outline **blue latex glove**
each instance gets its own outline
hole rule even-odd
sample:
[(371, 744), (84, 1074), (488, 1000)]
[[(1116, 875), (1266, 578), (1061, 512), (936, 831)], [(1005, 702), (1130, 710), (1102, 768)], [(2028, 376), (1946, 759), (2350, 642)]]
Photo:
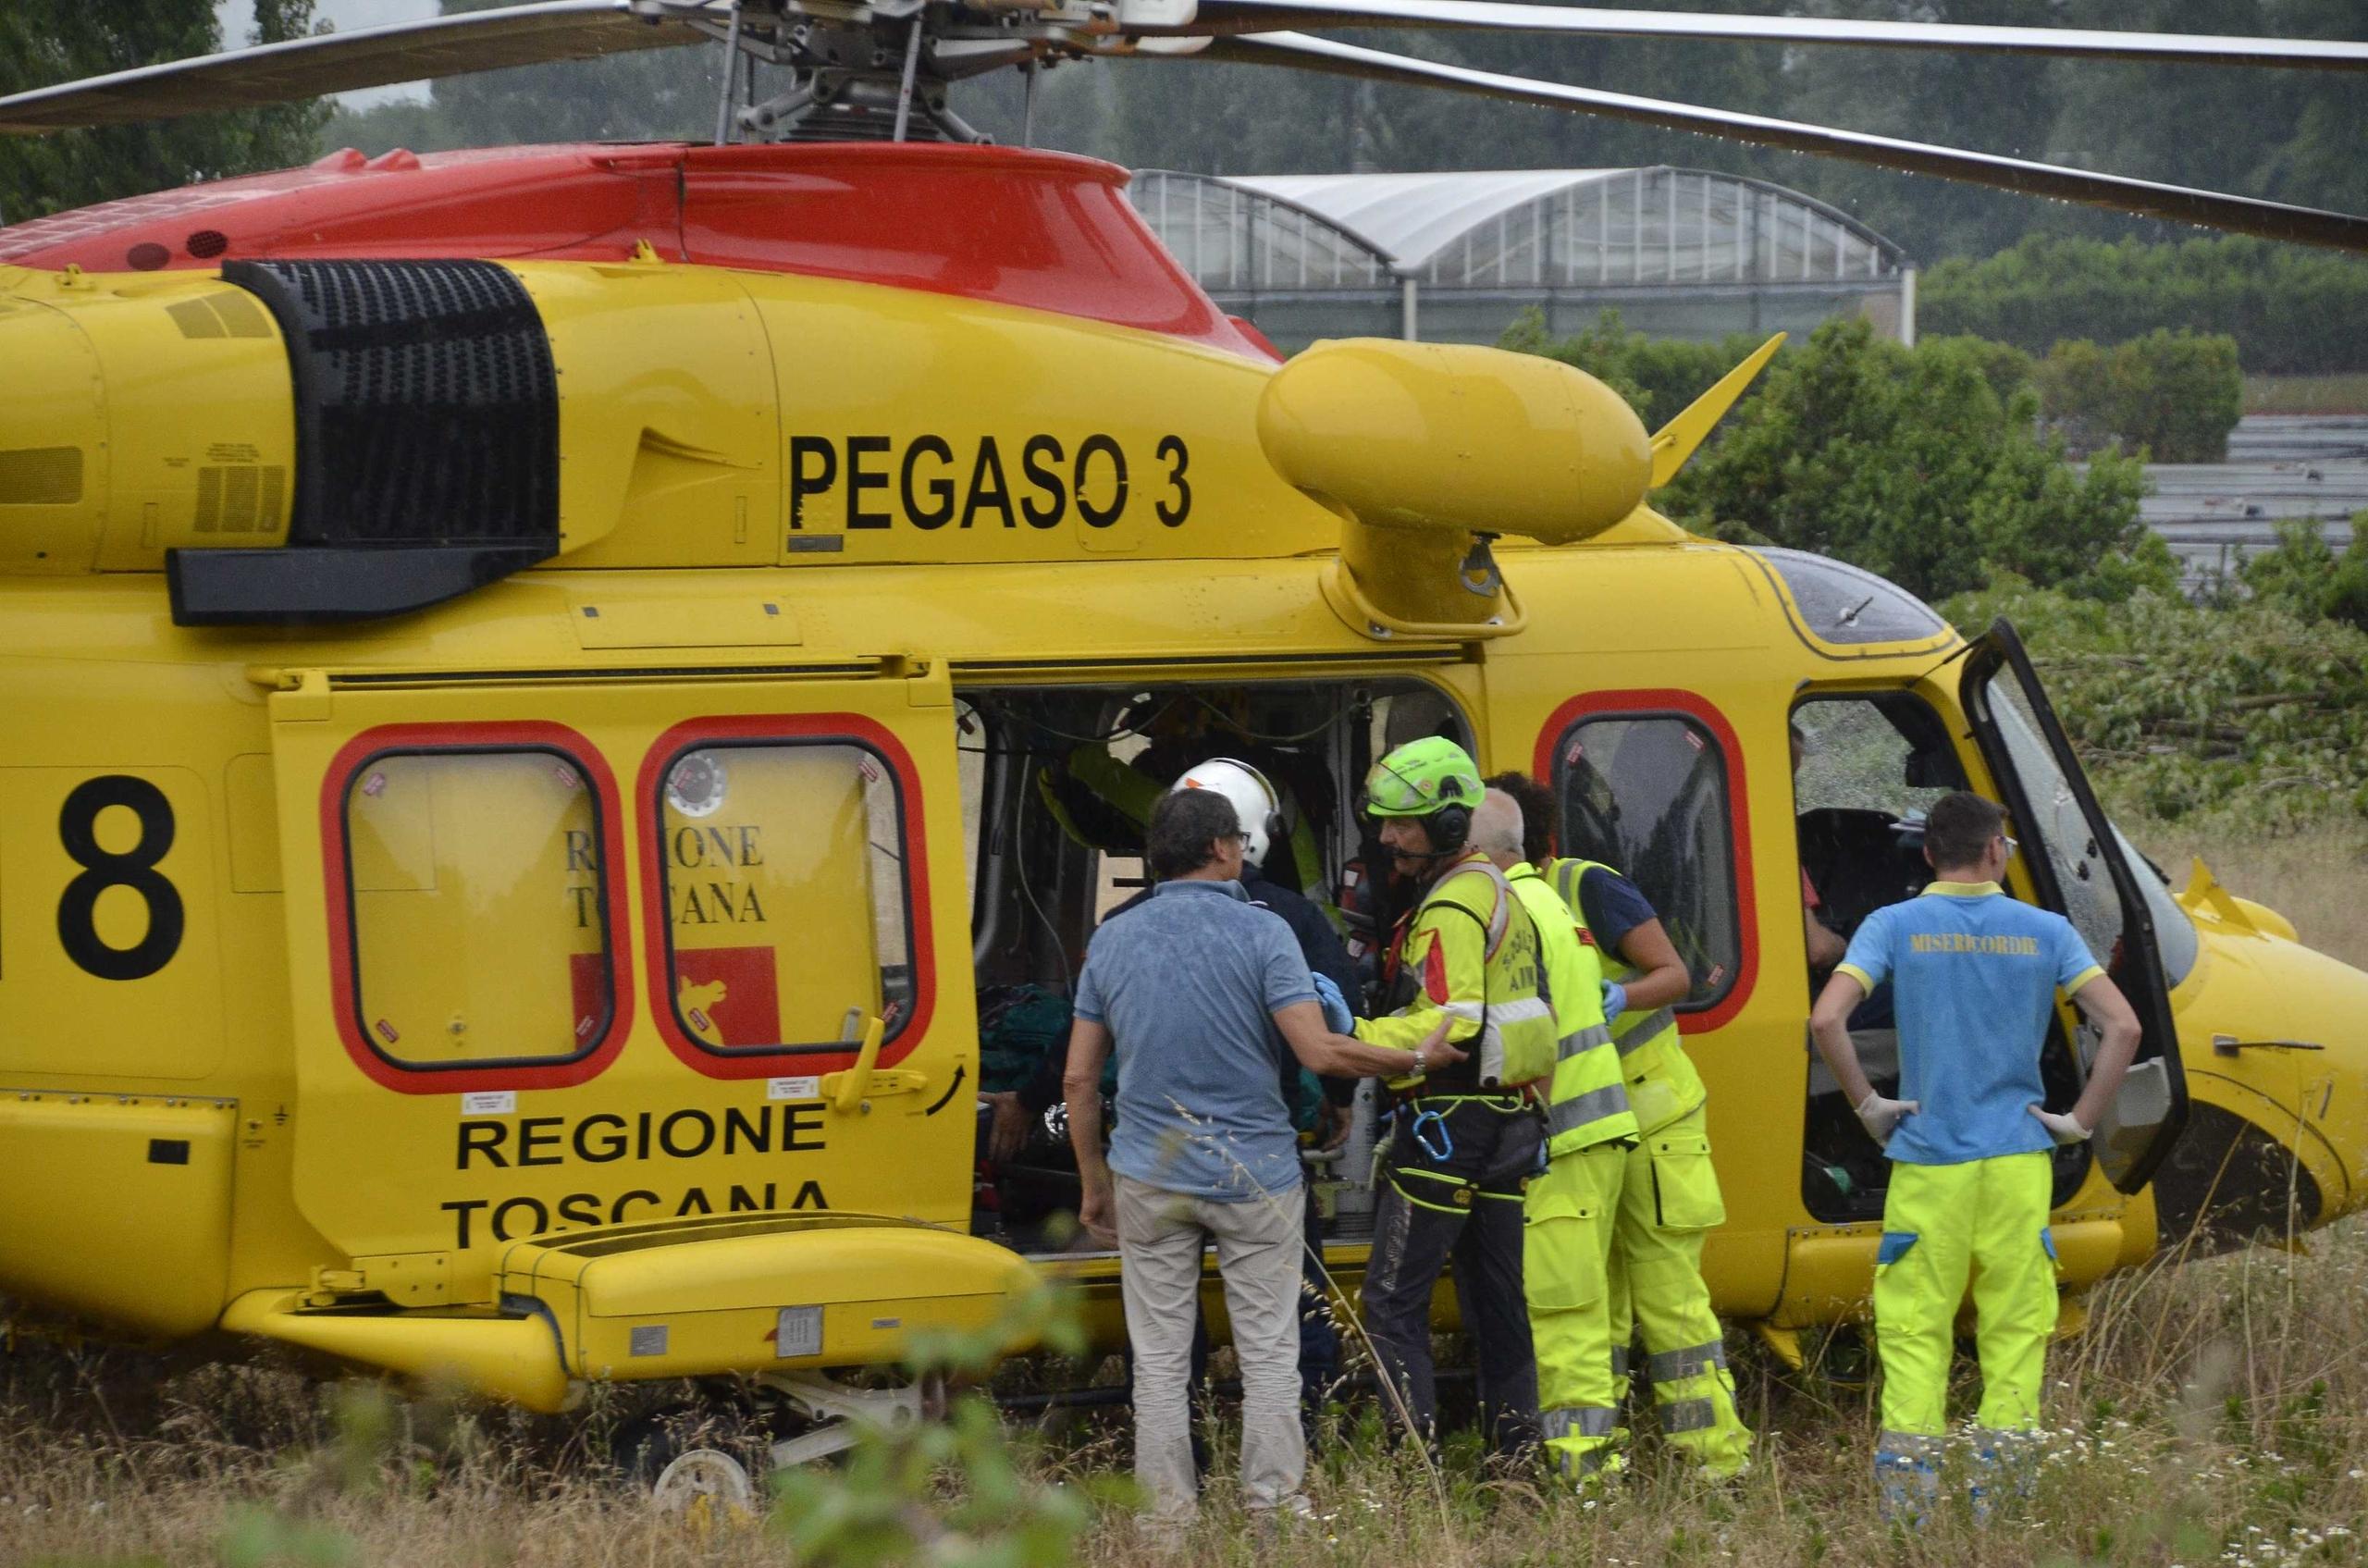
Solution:
[(1602, 982), (1602, 1001), (1603, 1012), (1607, 1022), (1613, 1020), (1628, 1009), (1627, 994), (1624, 986), (1619, 982), (1607, 980)]
[(1353, 1034), (1354, 1016), (1338, 985), (1323, 973), (1312, 973), (1311, 977), (1328, 1028), (1336, 1033), (1346, 1035)]

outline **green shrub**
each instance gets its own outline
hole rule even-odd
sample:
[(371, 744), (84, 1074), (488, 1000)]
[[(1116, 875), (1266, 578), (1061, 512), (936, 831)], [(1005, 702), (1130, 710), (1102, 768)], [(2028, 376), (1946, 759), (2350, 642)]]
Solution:
[(2058, 342), (2033, 372), (2044, 416), (2064, 427), (2074, 448), (2090, 451), (2115, 440), (2128, 450), (2144, 449), (2155, 462), (2212, 463), (2226, 461), (2227, 437), (2242, 414), (2243, 383), (2233, 338), (2159, 330), (2107, 350), (2084, 339)]
[(1553, 340), (1548, 333), (1542, 312), (1534, 307), (1524, 312), (1499, 340), (1498, 347), (1554, 358), (1604, 380), (1631, 402), (1650, 428), (1669, 421), (1766, 340), (1749, 334), (1736, 334), (1717, 344), (1678, 340), (1655, 340), (1626, 328), (1617, 310), (1602, 311), (1595, 326), (1565, 340)]
[(2339, 558), (2327, 544), (2318, 521), (2290, 520), (2278, 525), (2278, 544), (2240, 562), (2238, 577), (2256, 600), (2278, 606), (2302, 618), (2335, 621), (2368, 632), (2368, 512), (2359, 512), (2351, 518), (2352, 537)]
[(2009, 578), (1940, 606), (1955, 624), (1980, 627), (2003, 613), (2023, 633), (2066, 727), (2111, 808), (2170, 821), (2231, 812), (2251, 828), (2294, 828), (2336, 815), (2368, 816), (2368, 632), (2301, 613), (2281, 597), (2264, 594), (2223, 610), (2197, 606), (2173, 595), (2140, 591), (2115, 604), (2084, 602)]
[(2171, 589), (2177, 572), (2165, 547), (2138, 521), (2143, 474), (2136, 462), (2108, 452), (2080, 474), (2066, 463), (2061, 438), (2038, 433), (2036, 395), (2019, 380), (2018, 358), (1971, 339), (1930, 339), (1913, 350), (1875, 335), (1865, 321), (1832, 321), (1773, 364), (1757, 394), (1728, 417), (1723, 432), (1659, 498), (1663, 511), (1701, 533), (1808, 549), (1852, 561), (1933, 600), (1979, 586), (2002, 571), (2083, 596), (2116, 599), (2144, 586)]
[(1927, 333), (1972, 333), (2040, 353), (2064, 339), (2122, 342), (2176, 327), (2235, 338), (2245, 370), (2257, 374), (2328, 374), (2368, 368), (2368, 259), (2236, 235), (2152, 245), (2132, 240), (2117, 243), (2035, 236), (1984, 260), (1945, 260), (1921, 275), (1918, 315)]

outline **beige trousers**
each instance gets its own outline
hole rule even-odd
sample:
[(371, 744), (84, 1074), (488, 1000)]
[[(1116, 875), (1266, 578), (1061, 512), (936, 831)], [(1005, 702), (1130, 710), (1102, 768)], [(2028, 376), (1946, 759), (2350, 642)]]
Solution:
[(1114, 1189), (1125, 1315), (1133, 1352), (1137, 1475), (1153, 1524), (1178, 1528), (1198, 1515), (1198, 1488), (1190, 1438), (1190, 1359), (1205, 1243), (1215, 1241), (1242, 1386), (1244, 1407), (1240, 1480), (1243, 1506), (1250, 1511), (1298, 1510), (1305, 1469), (1304, 1439), (1297, 1413), (1300, 1389), (1298, 1306), (1304, 1188), (1234, 1202), (1216, 1202), (1168, 1191), (1117, 1174)]

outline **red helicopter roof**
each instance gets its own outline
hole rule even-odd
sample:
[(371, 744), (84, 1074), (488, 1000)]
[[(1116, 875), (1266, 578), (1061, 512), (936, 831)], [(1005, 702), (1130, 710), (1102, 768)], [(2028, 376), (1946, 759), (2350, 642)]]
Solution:
[(1123, 197), (1126, 170), (1072, 154), (996, 147), (909, 142), (758, 145), (561, 144), (415, 154), (400, 150), (371, 159), (350, 148), (302, 167), (128, 198), (0, 228), (0, 265), (99, 272), (215, 267), (224, 257), (621, 260), (645, 239), (670, 259), (722, 266), (824, 276), (994, 301), (1167, 334), (1262, 359), (1273, 353), (1252, 329), (1228, 319), (1165, 251)]

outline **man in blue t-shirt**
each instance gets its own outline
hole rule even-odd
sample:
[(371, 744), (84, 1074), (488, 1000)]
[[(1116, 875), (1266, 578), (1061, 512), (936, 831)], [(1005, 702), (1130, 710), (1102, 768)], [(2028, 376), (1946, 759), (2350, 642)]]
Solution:
[[(1167, 1543), (1198, 1513), (1198, 1487), (1189, 1437), (1188, 1370), (1205, 1245), (1215, 1243), (1243, 1389), (1242, 1498), (1252, 1515), (1303, 1512), (1304, 1442), (1298, 1418), (1298, 1297), (1304, 1196), (1296, 1139), (1276, 1070), (1277, 1035), (1304, 1066), (1323, 1074), (1395, 1076), (1449, 1067), (1465, 1055), (1446, 1041), (1446, 1022), (1411, 1050), (1370, 1045), (1329, 1029), (1300, 945), (1283, 919), (1247, 901), (1240, 882), (1245, 839), (1234, 804), (1215, 790), (1186, 790), (1160, 797), (1146, 827), (1146, 858), (1159, 885), (1142, 907), (1097, 930), (1078, 983), (1064, 1084), (1082, 1189), (1081, 1223), (1120, 1253), (1122, 1302), (1135, 1362), (1136, 1471), (1150, 1513), (1149, 1533)], [(1116, 1051), (1118, 1119), (1106, 1158), (1102, 1144), (1101, 1069)]]
[[(2058, 1313), (2050, 1229), (2053, 1144), (2087, 1141), (2120, 1085), (2138, 1047), (2140, 1029), (2130, 1006), (2065, 918), (2010, 899), (1999, 885), (2014, 846), (1997, 805), (1963, 791), (1936, 802), (1928, 813), (1924, 850), (1936, 876), (1921, 896), (1877, 910), (1863, 922), (1816, 1003), (1810, 1024), (1819, 1050), (1867, 1129), (1893, 1161), (1872, 1296), (1883, 1376), (1883, 1426), (1876, 1459), (1886, 1515), (1918, 1518), (1935, 1494), (1954, 1321), (1970, 1278), (1977, 1311), (1984, 1457), (1997, 1453), (2003, 1436), (2038, 1426), (2046, 1344)], [(2068, 1114), (2046, 1111), (2040, 1062), (2057, 992), (2067, 994), (2103, 1035), (2082, 1093)], [(1893, 984), (1902, 1073), (1897, 1099), (1883, 1096), (1868, 1083), (1846, 1024), (1860, 999), (1887, 978)]]

